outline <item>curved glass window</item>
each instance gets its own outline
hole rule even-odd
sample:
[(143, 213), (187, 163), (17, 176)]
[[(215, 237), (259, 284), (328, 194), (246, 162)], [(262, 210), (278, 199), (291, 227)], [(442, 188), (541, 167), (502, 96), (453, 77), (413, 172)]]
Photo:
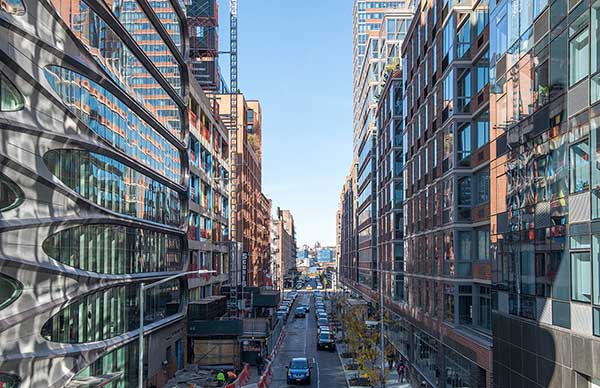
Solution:
[(181, 163), (179, 150), (130, 109), (120, 100), (101, 86), (76, 72), (57, 66), (52, 65), (45, 68), (45, 76), (52, 87), (62, 99), (64, 104), (97, 134), (128, 155), (175, 182), (180, 183), (181, 179)]
[(104, 208), (133, 217), (178, 227), (181, 223), (181, 202), (177, 192), (151, 179), (137, 171), (117, 161), (106, 156), (86, 151), (61, 149), (49, 151), (44, 155), (44, 159), (50, 171), (67, 186), (83, 197)]
[[(128, 48), (117, 34), (109, 27), (107, 23), (91, 10), (83, 0), (52, 0), (56, 9), (71, 30), (87, 48), (96, 61), (112, 78), (117, 83), (143, 105), (166, 127), (177, 137), (181, 139), (181, 118), (179, 108), (156, 79), (152, 76), (140, 61)], [(168, 73), (174, 71), (164, 63), (156, 64), (168, 81), (169, 79)], [(171, 83), (176, 90), (180, 84), (179, 75), (177, 71), (177, 81)]]
[[(4, 11), (10, 14), (16, 15), (17, 16), (21, 16), (25, 14), (25, 8), (23, 2), (20, 0), (1, 0), (0, 3), (0, 8)], [(0, 382), (2, 381), (0, 377)]]
[[(0, 74), (0, 111), (8, 112), (11, 111), (18, 111), (24, 108), (24, 100), (22, 95), (12, 83), (2, 74)], [(0, 1), (4, 10), (4, 0), (0, 0)], [(11, 3), (10, 1), (7, 3)]]
[(24, 198), (24, 194), (20, 188), (17, 185), (4, 175), (0, 173), (0, 212), (10, 210), (20, 205)]
[[(148, 2), (153, 9), (157, 16), (159, 16), (161, 23), (181, 52), (182, 49), (181, 44), (181, 26), (179, 17), (170, 1), (168, 0), (149, 0)], [(182, 8), (185, 9), (185, 5), (180, 1)]]
[[(101, 357), (82, 370), (74, 377), (72, 381), (83, 381), (90, 377), (100, 377), (104, 379), (110, 379), (110, 383), (102, 386), (105, 388), (132, 388), (138, 386), (138, 351), (139, 341), (133, 341), (110, 352)], [(144, 355), (144, 362), (147, 363), (148, 353), (147, 350)], [(84, 384), (83, 387), (89, 387), (89, 385)], [(146, 342), (145, 349), (147, 349), (147, 337)]]
[[(182, 93), (180, 68), (172, 53), (158, 32), (148, 18), (141, 7), (136, 0), (105, 0), (115, 16), (127, 30), (142, 49), (161, 72), (174, 89), (180, 94)], [(155, 11), (163, 23), (167, 20), (171, 21), (173, 17), (177, 17), (173, 7), (170, 12), (166, 4), (171, 4), (167, 1), (155, 1), (149, 3), (159, 3), (159, 8), (155, 8)], [(171, 37), (180, 39), (178, 30), (176, 34)]]
[(21, 382), (20, 378), (14, 375), (9, 374), (1, 372), (0, 373), (0, 387), (5, 388), (17, 388), (20, 386)]
[(69, 266), (87, 271), (105, 274), (123, 274), (174, 271), (182, 270), (182, 260), (181, 255), (182, 239), (178, 236), (142, 229), (113, 225), (82, 225), (61, 231), (48, 237), (43, 244), (44, 251), (52, 258)]
[(16, 300), (21, 294), (23, 287), (21, 283), (15, 280), (4, 275), (0, 274), (0, 310), (6, 307)]
[[(115, 287), (92, 293), (71, 304), (48, 320), (42, 328), (41, 333), (44, 338), (52, 342), (67, 343), (85, 343), (106, 340), (139, 328), (139, 283), (135, 283), (127, 285)], [(145, 294), (145, 307), (144, 324), (150, 324), (156, 322), (178, 313), (182, 295), (179, 280), (174, 280), (147, 290)]]

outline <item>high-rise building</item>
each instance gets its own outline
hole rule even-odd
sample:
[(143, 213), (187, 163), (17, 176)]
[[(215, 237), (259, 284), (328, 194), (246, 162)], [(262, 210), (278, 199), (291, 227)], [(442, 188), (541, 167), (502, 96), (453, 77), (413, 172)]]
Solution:
[(416, 381), (426, 380), (428, 386), (465, 387), (491, 387), (491, 303), (489, 247), (489, 211), (490, 207), (489, 172), (488, 79), (488, 2), (457, 3), (433, 0), (421, 2), (402, 46), (402, 81), (404, 85), (403, 131), (404, 233), (403, 277), (402, 296), (397, 322), (402, 330), (398, 343), (410, 362), (411, 374)]
[[(0, 207), (1, 215), (0, 244), (0, 385), (25, 388), (93, 385), (131, 387), (138, 383), (138, 344), (141, 282), (148, 284), (187, 269), (185, 230), (187, 199), (187, 112), (188, 77), (186, 66), (184, 15), (178, 1), (11, 0), (0, 3), (0, 92), (1, 130)], [(144, 380), (147, 386), (161, 386), (185, 361), (185, 279), (170, 281), (145, 293)]]
[(211, 296), (220, 294), (220, 286), (228, 280), (229, 268), (229, 191), (229, 154), (228, 131), (219, 117), (219, 109), (215, 100), (209, 100), (193, 78), (190, 83), (189, 116), (190, 133), (189, 138), (189, 206), (188, 229), (189, 270), (203, 269), (217, 271), (214, 276), (195, 277), (188, 279), (189, 301), (196, 301)]
[[(268, 278), (265, 276), (270, 268), (270, 202), (262, 192), (262, 165), (260, 157), (262, 152), (261, 148), (261, 109), (258, 101), (247, 101), (242, 94), (218, 94), (212, 96), (219, 100), (219, 110), (221, 117), (226, 118), (230, 115), (230, 98), (236, 98), (239, 111), (237, 137), (237, 145), (238, 185), (238, 205), (237, 214), (231, 214), (231, 222), (237, 222), (238, 238), (242, 243), (242, 252), (249, 254), (246, 268), (242, 272), (241, 257), (237, 265), (230, 267), (233, 283), (241, 285), (244, 278), (247, 286), (265, 286)], [(247, 120), (251, 115), (252, 121)], [(250, 107), (253, 113), (249, 114)], [(250, 121), (253, 126), (249, 128)]]
[(357, 256), (356, 251), (358, 238), (356, 232), (356, 215), (355, 211), (356, 205), (356, 170), (354, 164), (350, 170), (340, 194), (340, 203), (339, 207), (340, 217), (340, 241), (338, 269), (338, 274), (342, 283), (346, 286), (349, 284), (356, 284), (358, 280), (358, 275)]
[(376, 175), (376, 125), (375, 118), (377, 103), (380, 97), (386, 68), (395, 67), (399, 62), (400, 45), (405, 37), (408, 25), (413, 16), (412, 3), (394, 1), (372, 2), (356, 0), (354, 8), (355, 49), (356, 53), (354, 67), (353, 109), (354, 143), (354, 158), (356, 162), (357, 178), (355, 194), (357, 198), (356, 208), (358, 241), (357, 247), (358, 283), (364, 291), (377, 289), (377, 252), (377, 227), (376, 200), (377, 196)]
[(493, 365), (495, 387), (600, 387), (600, 365), (598, 357), (600, 346), (600, 236), (598, 227), (600, 195), (600, 1), (555, 1), (550, 2), (490, 1), (490, 94), (491, 222)]
[(289, 210), (284, 210), (277, 208), (277, 218), (272, 220), (273, 230), (275, 234), (271, 236), (275, 249), (273, 260), (277, 269), (276, 277), (278, 281), (276, 285), (280, 289), (293, 286), (291, 283), (296, 269), (296, 242), (295, 229), (293, 217)]

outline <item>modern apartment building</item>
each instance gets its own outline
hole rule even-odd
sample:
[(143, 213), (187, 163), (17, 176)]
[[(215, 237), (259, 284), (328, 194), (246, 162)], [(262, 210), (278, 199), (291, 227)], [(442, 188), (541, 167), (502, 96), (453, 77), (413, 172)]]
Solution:
[(195, 80), (191, 78), (190, 87), (189, 112), (189, 194), (188, 242), (190, 270), (203, 269), (216, 271), (216, 275), (212, 276), (195, 277), (188, 279), (189, 301), (196, 301), (214, 295), (220, 295), (220, 286), (229, 278), (229, 251), (231, 247), (229, 239), (229, 154), (228, 131), (221, 120), (216, 100), (209, 100)]
[(561, 1), (547, 2), (490, 2), (490, 58), (491, 202), (492, 311), (494, 387), (600, 387), (600, 286), (600, 241), (598, 232), (600, 167), (598, 142), (600, 131), (600, 1)]
[(404, 193), (403, 176), (403, 160), (402, 143), (403, 127), (402, 104), (403, 98), (401, 72), (399, 66), (389, 68), (379, 102), (377, 112), (377, 151), (376, 164), (377, 186), (377, 257), (378, 269), (384, 278), (383, 285), (383, 291), (389, 305), (394, 302), (406, 302), (406, 294), (404, 277), (403, 210), (403, 197)]
[(357, 252), (356, 215), (355, 211), (356, 205), (356, 168), (353, 164), (346, 179), (340, 195), (340, 203), (339, 207), (340, 219), (340, 227), (338, 273), (341, 282), (346, 286), (357, 283), (358, 279)]
[(273, 251), (274, 255), (272, 258), (276, 272), (273, 273), (274, 278), (277, 280), (274, 285), (281, 290), (285, 287), (289, 288), (293, 286), (292, 282), (296, 268), (296, 236), (293, 216), (289, 210), (284, 210), (277, 208), (277, 218), (271, 220), (273, 234), (271, 236), (273, 243), (274, 250)]
[[(0, 385), (20, 388), (95, 385), (119, 387), (137, 386), (138, 378), (139, 291), (141, 282), (149, 283), (187, 269), (185, 222), (187, 211), (187, 113), (188, 76), (185, 63), (187, 38), (183, 11), (177, 1), (11, 0), (0, 3), (0, 156), (0, 248)], [(144, 382), (159, 387), (183, 364), (185, 332), (183, 321), (186, 303), (185, 280), (173, 280), (145, 293)]]
[[(367, 30), (358, 34), (358, 52), (363, 54), (358, 59), (358, 66), (355, 62), (354, 103), (354, 157), (357, 163), (357, 188), (356, 193), (358, 201), (356, 205), (358, 242), (357, 248), (358, 258), (358, 282), (363, 290), (375, 290), (377, 286), (377, 216), (376, 153), (376, 138), (377, 134), (375, 118), (377, 103), (380, 97), (384, 79), (385, 69), (389, 66), (393, 67), (399, 63), (400, 45), (406, 34), (407, 28), (413, 15), (411, 5), (404, 2), (368, 2), (356, 1), (355, 6), (355, 25), (359, 31)], [(363, 50), (361, 45), (362, 39), (366, 42)], [(365, 23), (359, 22), (364, 19)]]
[[(262, 165), (260, 157), (262, 150), (256, 148), (261, 146), (262, 142), (261, 137), (262, 131), (260, 127), (261, 120), (260, 115), (261, 111), (259, 101), (247, 101), (242, 94), (220, 94), (212, 96), (219, 101), (219, 111), (222, 118), (230, 118), (230, 99), (236, 97), (239, 111), (237, 137), (237, 158), (239, 178), (238, 191), (239, 196), (237, 214), (231, 214), (231, 222), (237, 222), (238, 239), (242, 241), (242, 251), (248, 254), (247, 266), (242, 274), (241, 258), (235, 267), (229, 269), (232, 274), (237, 267), (237, 274), (232, 278), (239, 280), (235, 283), (240, 285), (243, 276), (248, 286), (264, 286), (268, 282), (266, 275), (270, 268), (270, 221), (271, 203), (262, 192)], [(249, 116), (253, 119), (248, 121)]]
[(491, 387), (491, 272), (489, 253), (489, 215), (490, 207), (489, 166), (488, 59), (488, 2), (457, 3), (433, 0), (421, 2), (402, 46), (402, 75), (404, 99), (403, 157), (404, 203), (404, 286), (405, 292), (399, 313), (404, 337), (400, 336), (400, 349), (405, 352), (411, 367), (411, 377), (416, 381), (425, 380), (431, 387)]

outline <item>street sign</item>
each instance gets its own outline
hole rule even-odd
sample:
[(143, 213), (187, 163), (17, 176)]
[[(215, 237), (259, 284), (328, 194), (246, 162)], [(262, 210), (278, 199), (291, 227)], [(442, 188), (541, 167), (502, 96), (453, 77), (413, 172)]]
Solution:
[(241, 273), (242, 281), (242, 287), (246, 287), (247, 285), (248, 262), (248, 252), (243, 252), (242, 255), (242, 275)]

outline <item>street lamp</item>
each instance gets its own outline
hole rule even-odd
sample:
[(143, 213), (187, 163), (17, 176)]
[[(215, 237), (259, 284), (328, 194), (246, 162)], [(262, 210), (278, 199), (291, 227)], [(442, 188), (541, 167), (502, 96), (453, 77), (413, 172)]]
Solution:
[(143, 366), (144, 348), (144, 318), (145, 300), (144, 302), (145, 291), (178, 278), (190, 275), (216, 274), (216, 271), (210, 270), (197, 270), (193, 271), (189, 271), (176, 274), (165, 278), (153, 283), (146, 285), (142, 282), (140, 285), (140, 322), (139, 341), (138, 364), (138, 387), (143, 388), (143, 374), (144, 370)]

